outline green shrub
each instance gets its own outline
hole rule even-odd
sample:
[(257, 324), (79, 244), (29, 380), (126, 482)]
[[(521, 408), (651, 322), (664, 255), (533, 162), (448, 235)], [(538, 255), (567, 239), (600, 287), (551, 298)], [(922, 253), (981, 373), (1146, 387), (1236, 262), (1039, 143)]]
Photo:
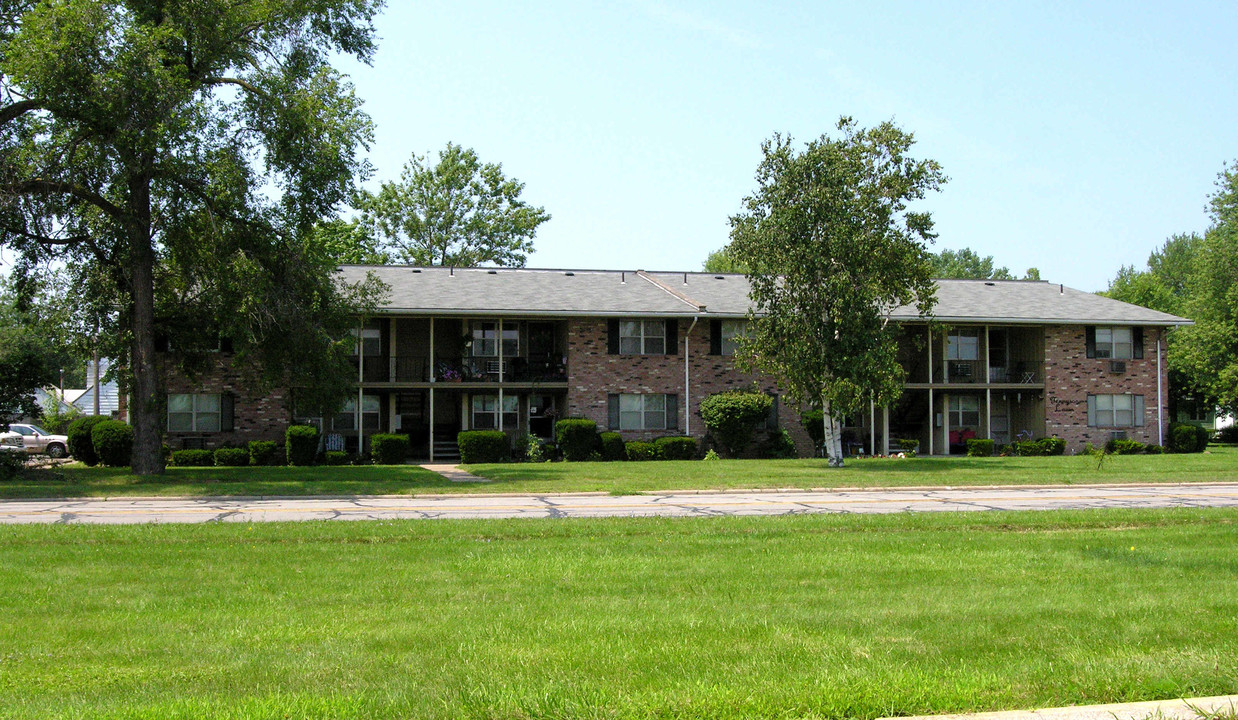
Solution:
[(601, 451), (602, 459), (606, 461), (619, 461), (626, 460), (627, 456), (625, 443), (621, 435), (616, 432), (604, 432), (599, 435), (601, 446)]
[(61, 412), (60, 403), (55, 403), (53, 407), (44, 411), (39, 418), (39, 425), (52, 434), (67, 434), (67, 427), (81, 417), (83, 413), (75, 407), (71, 407), (67, 412)]
[(1172, 423), (1169, 428), (1168, 439), (1166, 450), (1173, 453), (1198, 453), (1205, 451), (1209, 438), (1208, 431), (1204, 428), (1186, 423)]
[(994, 455), (995, 445), (994, 439), (987, 439), (974, 438), (966, 440), (967, 454), (970, 457), (989, 457)]
[(704, 422), (718, 444), (727, 455), (735, 456), (745, 451), (750, 443), (758, 424), (767, 418), (773, 406), (773, 399), (764, 393), (750, 390), (731, 390), (709, 396), (700, 402), (700, 412)]
[(555, 440), (566, 461), (586, 461), (594, 451), (599, 449), (596, 422), (582, 418), (565, 418), (555, 423)]
[(1216, 434), (1215, 439), (1217, 442), (1230, 443), (1238, 443), (1238, 422), (1220, 429)]
[(1145, 448), (1145, 453), (1151, 455), (1158, 455), (1164, 453), (1164, 447), (1158, 444), (1148, 444)]
[(276, 456), (278, 449), (277, 443), (273, 441), (258, 440), (249, 442), (248, 447), (251, 464), (255, 466), (269, 466), (276, 464)]
[(634, 461), (651, 461), (660, 459), (659, 449), (653, 442), (641, 441), (633, 441), (626, 443), (626, 451), (628, 459)]
[(237, 467), (248, 466), (250, 463), (250, 454), (247, 448), (221, 448), (214, 451), (213, 456), (214, 465), (222, 467)]
[(317, 427), (310, 425), (293, 425), (288, 427), (285, 440), (286, 456), (289, 465), (298, 466), (308, 466), (313, 464), (317, 455), (320, 432)]
[(811, 409), (801, 414), (801, 422), (809, 437), (813, 443), (814, 447), (820, 447), (824, 441), (824, 412), (819, 409)]
[(401, 434), (376, 434), (371, 437), (371, 457), (376, 465), (395, 465), (402, 464), (409, 454), (410, 446), (409, 436)]
[(132, 428), (126, 423), (116, 420), (105, 420), (95, 424), (91, 431), (91, 439), (94, 450), (102, 464), (111, 467), (127, 467), (131, 465), (131, 460), (134, 436)]
[(95, 451), (91, 435), (93, 426), (110, 418), (104, 416), (85, 416), (71, 422), (67, 432), (69, 453), (75, 459), (89, 466), (98, 465), (99, 457)]
[(511, 447), (509, 438), (503, 431), (495, 430), (474, 430), (457, 433), (457, 441), (462, 463), (466, 464), (504, 462), (510, 459)]
[(693, 460), (697, 458), (698, 446), (696, 439), (692, 437), (672, 436), (657, 438), (654, 442), (658, 455), (665, 460)]
[(1105, 446), (1105, 451), (1112, 454), (1123, 455), (1141, 454), (1145, 452), (1146, 446), (1141, 442), (1129, 439), (1110, 439)]
[(1026, 440), (1024, 441), (1017, 441), (1011, 444), (1018, 456), (1043, 456), (1047, 454), (1046, 447), (1036, 440)]
[(0, 450), (0, 481), (9, 480), (16, 476), (24, 468), (26, 453), (19, 451)]
[(553, 454), (553, 447), (547, 442), (534, 435), (528, 435), (525, 439), (525, 461), (539, 463), (549, 461)]
[(1066, 444), (1065, 439), (1057, 437), (1047, 437), (1037, 441), (1044, 450), (1043, 454), (1049, 456), (1059, 456), (1064, 455)]
[(711, 448), (707, 451), (702, 460), (709, 461), (715, 461), (721, 459), (715, 450)]
[(324, 461), (326, 465), (333, 466), (342, 466), (350, 464), (350, 454), (344, 451), (327, 451), (324, 455)]
[(214, 465), (214, 457), (212, 451), (203, 449), (174, 450), (171, 455), (171, 465), (178, 467), (205, 467)]
[(787, 430), (781, 429), (775, 432), (767, 433), (767, 437), (761, 444), (759, 452), (760, 458), (773, 459), (791, 459), (797, 457), (797, 453), (794, 441)]

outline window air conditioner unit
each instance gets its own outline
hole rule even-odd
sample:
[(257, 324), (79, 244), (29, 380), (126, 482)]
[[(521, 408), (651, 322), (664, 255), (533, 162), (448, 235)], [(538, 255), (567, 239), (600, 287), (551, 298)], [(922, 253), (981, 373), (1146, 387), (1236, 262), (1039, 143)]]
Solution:
[(1124, 440), (1128, 439), (1127, 432), (1125, 431), (1111, 431), (1110, 434), (1110, 440)]
[(1126, 362), (1121, 360), (1110, 360), (1110, 372), (1115, 373), (1124, 373), (1126, 370)]

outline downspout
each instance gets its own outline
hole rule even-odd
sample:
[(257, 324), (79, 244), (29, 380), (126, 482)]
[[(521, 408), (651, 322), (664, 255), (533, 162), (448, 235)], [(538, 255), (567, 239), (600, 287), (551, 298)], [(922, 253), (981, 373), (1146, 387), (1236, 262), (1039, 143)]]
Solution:
[(1159, 329), (1157, 339), (1157, 400), (1158, 422), (1158, 444), (1163, 447), (1164, 443), (1164, 422), (1163, 413), (1164, 407), (1162, 371), (1162, 336), (1165, 330)]
[(685, 436), (691, 436), (691, 427), (690, 376), (689, 371), (690, 349), (689, 338), (699, 319), (699, 316), (694, 316), (692, 322), (684, 336), (684, 390)]

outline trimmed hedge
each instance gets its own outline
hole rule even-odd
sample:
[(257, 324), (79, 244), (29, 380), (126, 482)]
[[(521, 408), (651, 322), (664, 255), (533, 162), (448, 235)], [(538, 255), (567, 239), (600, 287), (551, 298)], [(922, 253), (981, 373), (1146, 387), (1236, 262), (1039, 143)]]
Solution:
[(126, 423), (116, 420), (105, 420), (95, 424), (91, 431), (91, 439), (94, 451), (102, 464), (111, 467), (127, 467), (131, 465), (132, 452), (134, 437), (132, 428)]
[(793, 459), (797, 457), (797, 450), (793, 439), (786, 429), (766, 433), (766, 437), (758, 449), (760, 457), (764, 459)]
[(325, 464), (329, 466), (341, 466), (348, 465), (350, 461), (349, 453), (342, 451), (327, 451), (324, 456)]
[(250, 463), (255, 466), (267, 466), (276, 464), (276, 454), (278, 450), (277, 442), (271, 441), (257, 440), (249, 442), (248, 448), (250, 459)]
[(95, 451), (91, 435), (94, 425), (109, 419), (105, 416), (85, 416), (73, 421), (67, 430), (68, 444), (68, 451), (73, 458), (89, 466), (96, 466), (99, 462), (99, 457)]
[(639, 441), (626, 442), (626, 451), (628, 459), (634, 461), (651, 461), (660, 459), (659, 449), (653, 442)]
[(700, 404), (700, 415), (720, 447), (730, 456), (738, 455), (748, 447), (758, 424), (768, 417), (773, 406), (773, 398), (763, 393), (750, 390), (731, 390), (705, 397)]
[(1141, 454), (1146, 451), (1146, 447), (1144, 443), (1135, 440), (1127, 439), (1110, 439), (1105, 446), (1105, 451), (1112, 454), (1122, 455)]
[(1048, 437), (1037, 440), (1030, 440), (1011, 443), (1018, 456), (1059, 456), (1064, 454), (1066, 442), (1063, 438), (1053, 437)]
[(654, 441), (654, 445), (661, 459), (670, 460), (693, 460), (697, 458), (698, 448), (696, 439), (692, 437), (672, 436), (658, 438)]
[(382, 465), (397, 465), (403, 463), (409, 453), (410, 445), (409, 436), (400, 434), (376, 434), (371, 437), (371, 456), (375, 464)]
[(317, 427), (309, 425), (291, 425), (286, 432), (286, 456), (289, 465), (298, 466), (308, 466), (314, 463), (317, 453), (320, 432)]
[(593, 452), (597, 451), (599, 442), (596, 423), (592, 420), (581, 418), (565, 418), (555, 423), (555, 440), (566, 461), (585, 461), (589, 460)]
[(505, 432), (497, 430), (471, 430), (458, 433), (457, 442), (463, 464), (504, 462), (510, 459), (511, 449), (510, 440)]
[(972, 457), (989, 457), (994, 454), (995, 444), (994, 440), (988, 439), (973, 438), (966, 441), (967, 452), (967, 456)]
[(250, 463), (250, 454), (247, 448), (221, 448), (214, 451), (213, 458), (215, 466), (226, 467), (237, 467), (248, 466)]
[(214, 457), (212, 451), (203, 449), (188, 449), (184, 450), (176, 450), (171, 453), (171, 465), (178, 467), (206, 467), (214, 465)]
[(601, 454), (604, 461), (622, 461), (627, 459), (626, 445), (620, 434), (616, 432), (604, 432), (599, 434), (599, 438), (601, 443)]
[(1186, 423), (1171, 423), (1166, 444), (1166, 451), (1173, 453), (1200, 453), (1206, 449), (1209, 439), (1209, 432), (1204, 428)]

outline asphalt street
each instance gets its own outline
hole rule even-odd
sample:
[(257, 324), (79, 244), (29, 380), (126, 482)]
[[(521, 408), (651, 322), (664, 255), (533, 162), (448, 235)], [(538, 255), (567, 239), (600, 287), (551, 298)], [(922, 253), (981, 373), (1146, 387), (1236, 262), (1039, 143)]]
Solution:
[(81, 523), (110, 524), (412, 519), (762, 516), (813, 513), (872, 513), (1031, 510), (1106, 508), (1238, 507), (1238, 483), (1177, 485), (1158, 484), (1140, 485), (779, 491), (675, 492), (614, 496), (600, 493), (524, 495), (466, 495), (266, 498), (145, 498), (14, 500), (0, 501), (0, 523)]

